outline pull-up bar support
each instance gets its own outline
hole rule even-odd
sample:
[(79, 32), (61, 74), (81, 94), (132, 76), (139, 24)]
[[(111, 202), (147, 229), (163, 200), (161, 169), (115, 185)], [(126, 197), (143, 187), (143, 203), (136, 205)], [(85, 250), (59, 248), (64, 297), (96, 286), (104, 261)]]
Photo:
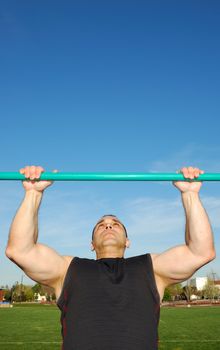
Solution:
[[(209, 173), (201, 174), (198, 178), (193, 180), (185, 179), (183, 175), (179, 173), (115, 173), (93, 172), (83, 172), (79, 173), (75, 172), (65, 172), (61, 173), (45, 172), (41, 174), (39, 181), (40, 180), (67, 181), (220, 181), (220, 173)], [(17, 172), (0, 172), (0, 180), (26, 180), (25, 176)]]

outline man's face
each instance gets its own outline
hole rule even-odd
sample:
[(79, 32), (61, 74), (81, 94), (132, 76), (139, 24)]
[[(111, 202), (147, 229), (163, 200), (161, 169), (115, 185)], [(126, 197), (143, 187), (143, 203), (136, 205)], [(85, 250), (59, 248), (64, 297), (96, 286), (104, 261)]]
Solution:
[(95, 250), (103, 248), (107, 246), (113, 246), (117, 249), (118, 248), (125, 248), (126, 242), (128, 241), (126, 235), (125, 229), (124, 229), (123, 225), (117, 217), (113, 216), (103, 216), (97, 223), (94, 230), (92, 243)]

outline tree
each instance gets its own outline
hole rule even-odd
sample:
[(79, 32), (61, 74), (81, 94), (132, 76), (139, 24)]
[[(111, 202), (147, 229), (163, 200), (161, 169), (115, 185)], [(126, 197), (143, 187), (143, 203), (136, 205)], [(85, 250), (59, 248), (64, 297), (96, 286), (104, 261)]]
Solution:
[(25, 292), (25, 300), (28, 301), (33, 301), (34, 299), (34, 293), (32, 289), (32, 287), (28, 287), (27, 289), (26, 287), (24, 294)]
[(12, 294), (10, 289), (8, 288), (6, 289), (4, 289), (4, 297), (5, 301), (10, 302), (11, 300), (11, 294)]
[(209, 278), (207, 281), (207, 282), (204, 288), (203, 289), (202, 293), (204, 297), (204, 298), (208, 299), (212, 299), (213, 300), (219, 297), (220, 293), (220, 291), (218, 287), (216, 287), (213, 280)]
[[(13, 302), (13, 301), (18, 302), (33, 301), (34, 299), (34, 293), (32, 289), (32, 286), (21, 284), (20, 285), (17, 281), (12, 287), (10, 291), (10, 301)], [(8, 292), (7, 297), (9, 294)]]
[(32, 287), (33, 293), (37, 293), (42, 294), (43, 292), (43, 286), (41, 284), (37, 283)]
[(182, 299), (183, 289), (182, 285), (179, 283), (175, 284), (170, 286), (170, 291), (172, 298), (173, 302), (175, 300), (179, 300)]
[(11, 290), (11, 302), (16, 301), (20, 301), (18, 300), (20, 293), (19, 294), (20, 287), (17, 281), (12, 287)]
[(190, 302), (191, 301), (191, 297), (193, 294), (197, 295), (197, 289), (196, 287), (191, 285), (188, 280), (187, 283), (183, 288), (183, 291), (187, 300), (187, 302)]
[(171, 301), (172, 299), (172, 298), (169, 287), (165, 288), (164, 292), (163, 301)]
[(182, 285), (179, 283), (172, 285), (166, 288), (165, 289), (164, 294), (163, 301), (173, 301), (182, 299), (183, 289)]
[[(56, 297), (54, 293), (54, 289), (50, 287), (49, 287), (38, 283), (36, 284), (32, 287), (33, 292), (35, 296), (35, 299), (37, 295), (40, 294), (41, 296), (44, 295), (46, 296), (47, 301), (56, 300)], [(55, 296), (55, 300), (54, 298)]]

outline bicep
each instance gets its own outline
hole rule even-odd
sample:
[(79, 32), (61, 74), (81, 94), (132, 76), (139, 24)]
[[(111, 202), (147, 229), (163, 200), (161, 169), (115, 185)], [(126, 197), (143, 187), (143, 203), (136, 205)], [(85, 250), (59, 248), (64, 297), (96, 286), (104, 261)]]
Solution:
[(161, 278), (166, 286), (172, 284), (178, 283), (183, 281), (187, 279), (195, 273), (202, 266), (207, 263), (203, 258), (192, 253), (189, 248), (185, 245), (181, 245), (172, 248), (160, 254), (152, 254), (152, 259), (153, 263), (154, 273)]
[(39, 243), (38, 243), (27, 253), (19, 256), (17, 254), (16, 259), (12, 259), (26, 274), (29, 277), (39, 283), (47, 285), (53, 287), (55, 287), (59, 280), (61, 280), (65, 273), (68, 267), (68, 259), (60, 255), (54, 250), (51, 248)]

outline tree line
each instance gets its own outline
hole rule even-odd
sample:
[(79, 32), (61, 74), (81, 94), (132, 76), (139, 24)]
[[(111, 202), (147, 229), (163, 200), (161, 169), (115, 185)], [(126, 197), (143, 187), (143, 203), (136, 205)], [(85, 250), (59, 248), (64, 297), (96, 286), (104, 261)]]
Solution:
[(220, 289), (215, 285), (213, 280), (208, 278), (207, 282), (202, 290), (198, 290), (196, 287), (192, 286), (188, 283), (184, 286), (180, 284), (175, 284), (166, 288), (164, 294), (163, 302), (164, 301), (170, 301), (187, 300), (189, 303), (194, 295), (198, 299), (206, 299), (215, 300), (220, 299)]
[(45, 296), (47, 301), (56, 301), (56, 297), (53, 288), (48, 287), (42, 285), (38, 283), (32, 286), (23, 284), (19, 284), (17, 281), (10, 289), (7, 285), (0, 288), (4, 289), (4, 300), (8, 302), (33, 302), (38, 300), (38, 295), (43, 296)]
[[(197, 288), (192, 286), (188, 283), (184, 286), (179, 283), (166, 288), (164, 294), (163, 301), (170, 301), (185, 300), (190, 301), (194, 294), (198, 299), (212, 299), (210, 300), (220, 299), (220, 290), (214, 283), (213, 279), (208, 279), (207, 283), (202, 290), (197, 290)], [(55, 302), (56, 298), (53, 288), (48, 287), (37, 283), (33, 286), (21, 284), (17, 282), (10, 288), (6, 285), (1, 287), (4, 291), (4, 300), (10, 302), (33, 302), (38, 300), (38, 295), (45, 296), (48, 302), (52, 301)]]

